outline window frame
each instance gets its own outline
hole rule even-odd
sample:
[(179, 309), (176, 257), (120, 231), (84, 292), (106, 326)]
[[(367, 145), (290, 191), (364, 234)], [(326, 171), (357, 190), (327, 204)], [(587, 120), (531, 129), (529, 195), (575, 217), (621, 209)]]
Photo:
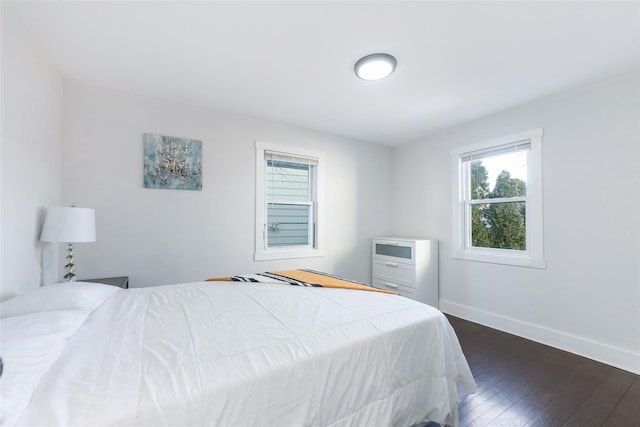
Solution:
[[(539, 128), (524, 132), (452, 149), (453, 192), (453, 207), (453, 234), (452, 257), (458, 259), (525, 267), (546, 269), (546, 264), (543, 254), (543, 217), (542, 194), (542, 145), (543, 129)], [(510, 198), (501, 198), (477, 200), (471, 201), (468, 189), (470, 178), (468, 172), (469, 168), (463, 166), (463, 158), (475, 153), (511, 145), (517, 145), (528, 139), (530, 145), (527, 161), (527, 195)], [(495, 203), (513, 202), (524, 201), (526, 212), (526, 250), (473, 247), (471, 243), (470, 217), (471, 205), (488, 201)]]
[[(255, 144), (256, 154), (256, 189), (255, 244), (254, 261), (275, 260), (284, 259), (325, 256), (324, 244), (324, 153), (290, 146), (278, 145), (256, 140)], [(311, 245), (267, 247), (267, 237), (268, 201), (266, 195), (266, 167), (265, 152), (272, 152), (285, 156), (314, 159), (317, 163), (313, 169), (313, 187), (311, 191), (313, 219), (312, 234), (313, 241)], [(300, 202), (292, 202), (292, 204), (300, 204)]]

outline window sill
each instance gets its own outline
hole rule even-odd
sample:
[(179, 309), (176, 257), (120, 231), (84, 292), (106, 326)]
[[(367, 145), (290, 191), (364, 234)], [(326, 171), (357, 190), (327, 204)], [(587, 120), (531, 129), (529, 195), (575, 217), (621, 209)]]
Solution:
[(255, 252), (254, 257), (254, 261), (278, 260), (285, 259), (316, 257), (325, 256), (324, 250), (318, 249), (295, 249), (287, 248), (285, 249), (272, 249), (265, 251)]
[(500, 254), (483, 252), (467, 251), (454, 251), (452, 256), (454, 259), (458, 259), (481, 262), (498, 264), (541, 269), (546, 269), (546, 261), (543, 259), (520, 255)]

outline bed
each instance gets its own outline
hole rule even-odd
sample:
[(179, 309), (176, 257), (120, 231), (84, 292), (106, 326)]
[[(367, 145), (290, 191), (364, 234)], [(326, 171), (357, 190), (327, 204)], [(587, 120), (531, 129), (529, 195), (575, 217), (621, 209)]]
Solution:
[(114, 425), (243, 426), (409, 426), (428, 421), (457, 425), (457, 400), (475, 391), (475, 383), (453, 330), (442, 313), (432, 307), (398, 296), (379, 292), (311, 286), (291, 286), (275, 278), (259, 281), (190, 283), (124, 290), (113, 286), (81, 282), (50, 285), (0, 303), (0, 354), (5, 363), (0, 383), (0, 425), (91, 426)]

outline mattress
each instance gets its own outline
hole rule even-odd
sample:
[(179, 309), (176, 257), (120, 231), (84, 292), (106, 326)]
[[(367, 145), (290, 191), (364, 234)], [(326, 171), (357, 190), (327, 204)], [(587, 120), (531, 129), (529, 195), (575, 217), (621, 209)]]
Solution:
[[(454, 332), (444, 315), (434, 308), (400, 296), (345, 289), (291, 286), (274, 283), (202, 282), (123, 290), (112, 286), (84, 283), (43, 287), (49, 296), (37, 297), (41, 304), (10, 301), (0, 304), (2, 323), (1, 350), (5, 365), (0, 391), (3, 401), (0, 422), (4, 425), (90, 426), (112, 425), (243, 426), (410, 426), (427, 420), (456, 425), (458, 399), (475, 391), (475, 384)], [(81, 304), (74, 300), (81, 291), (98, 297), (81, 296)], [(69, 294), (59, 303), (55, 297)], [(23, 361), (37, 356), (38, 361)]]

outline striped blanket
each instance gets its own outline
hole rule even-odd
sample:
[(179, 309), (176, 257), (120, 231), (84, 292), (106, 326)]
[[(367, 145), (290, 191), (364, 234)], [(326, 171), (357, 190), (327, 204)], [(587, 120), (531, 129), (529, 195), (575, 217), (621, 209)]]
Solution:
[(394, 294), (396, 293), (387, 290), (379, 289), (354, 281), (342, 278), (326, 273), (308, 269), (276, 271), (215, 278), (206, 279), (206, 281), (227, 281), (248, 282), (277, 283), (286, 283), (297, 286), (306, 286), (349, 289), (370, 291)]

